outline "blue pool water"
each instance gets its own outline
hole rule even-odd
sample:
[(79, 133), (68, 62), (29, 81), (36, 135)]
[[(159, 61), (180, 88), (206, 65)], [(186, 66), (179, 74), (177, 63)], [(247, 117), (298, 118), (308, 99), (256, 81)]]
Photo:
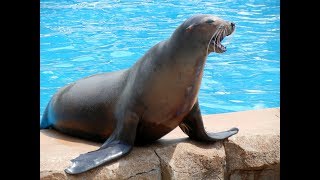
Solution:
[(280, 101), (280, 25), (279, 0), (218, 0), (214, 1), (188, 0), (183, 1), (173, 0), (162, 1), (142, 0), (133, 2), (129, 0), (100, 1), (92, 0), (41, 0), (40, 5), (40, 93), (40, 117), (53, 94), (61, 87), (78, 79), (94, 74), (119, 70), (131, 67), (147, 50), (157, 43), (170, 37), (173, 31), (185, 20), (195, 14), (212, 14), (236, 23), (236, 30), (231, 41), (227, 46), (227, 52), (223, 54), (211, 53), (208, 57), (199, 94), (199, 98), (202, 114), (212, 114), (275, 107), (279, 107)]

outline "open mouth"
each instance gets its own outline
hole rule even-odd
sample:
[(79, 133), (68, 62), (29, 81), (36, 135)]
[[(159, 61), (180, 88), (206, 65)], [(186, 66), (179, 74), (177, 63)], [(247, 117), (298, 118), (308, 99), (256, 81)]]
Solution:
[(228, 33), (227, 29), (221, 29), (223, 30), (218, 30), (218, 31), (213, 37), (210, 42), (210, 47), (211, 51), (218, 53), (224, 53), (226, 50), (226, 46), (225, 46), (222, 44), (221, 43), (225, 37), (231, 35), (233, 32), (233, 30), (229, 30), (229, 31)]
[(212, 38), (212, 41), (211, 39), (210, 44), (214, 46), (214, 48), (213, 46), (214, 51), (218, 50), (218, 52), (224, 52), (226, 51), (226, 47), (223, 45), (221, 43), (224, 38), (225, 37), (221, 35), (221, 36), (216, 37)]
[(221, 43), (225, 37), (231, 35), (232, 33), (232, 32), (230, 33), (220, 33), (212, 38), (210, 42), (211, 49), (215, 52), (220, 53), (224, 53), (226, 50), (226, 46), (225, 46)]

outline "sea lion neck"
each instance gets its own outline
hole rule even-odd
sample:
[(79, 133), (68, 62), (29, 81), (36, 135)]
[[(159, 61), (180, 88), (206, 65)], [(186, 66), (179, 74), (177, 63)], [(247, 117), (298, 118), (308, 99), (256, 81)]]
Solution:
[(190, 41), (190, 39), (186, 39), (181, 33), (176, 31), (170, 38), (165, 41), (164, 47), (169, 58), (167, 58), (168, 62), (167, 63), (179, 65), (184, 66), (182, 67), (189, 66), (197, 67), (200, 65), (204, 65), (206, 61), (207, 55), (206, 51), (204, 50), (205, 48), (195, 42)]

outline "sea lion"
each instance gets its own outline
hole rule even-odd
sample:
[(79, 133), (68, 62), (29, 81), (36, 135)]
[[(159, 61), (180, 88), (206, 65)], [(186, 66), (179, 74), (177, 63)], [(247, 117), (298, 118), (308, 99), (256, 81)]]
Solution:
[(47, 128), (52, 128), (64, 133), (74, 136), (99, 141), (105, 141), (101, 147), (97, 150), (83, 154), (72, 160), (72, 165), (65, 170), (68, 174), (78, 174), (120, 158), (129, 153), (132, 149), (134, 144), (146, 144), (161, 138), (178, 126), (192, 139), (197, 141), (212, 142), (225, 139), (237, 133), (239, 128), (233, 128), (227, 131), (215, 133), (207, 133), (204, 128), (201, 114), (197, 97), (200, 87), (204, 67), (208, 54), (212, 52), (222, 53), (227, 50), (221, 43), (224, 37), (234, 33), (235, 24), (211, 15), (195, 15), (184, 22), (176, 29), (170, 38), (157, 44), (150, 49), (130, 68), (125, 70), (95, 75), (79, 80), (60, 89), (52, 98), (48, 104), (40, 123), (40, 129)]

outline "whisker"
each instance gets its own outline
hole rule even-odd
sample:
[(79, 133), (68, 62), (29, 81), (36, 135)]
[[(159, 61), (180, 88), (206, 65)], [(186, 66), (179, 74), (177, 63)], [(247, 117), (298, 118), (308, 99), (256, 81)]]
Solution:
[(229, 35), (227, 40), (225, 44), (228, 45), (231, 41), (233, 37), (233, 34), (235, 34), (235, 29), (234, 32), (230, 35)]
[[(205, 52), (207, 52), (206, 56), (208, 56), (209, 53), (208, 52), (210, 44), (213, 38), (216, 38), (216, 36), (219, 32), (220, 30), (219, 29), (215, 31), (215, 32), (210, 39), (207, 46), (207, 51)], [(217, 39), (214, 39), (214, 43), (216, 40)], [(214, 47), (214, 52), (215, 50), (215, 45)]]
[(222, 40), (221, 36), (224, 37), (225, 37), (225, 29), (227, 28), (224, 28), (221, 33), (220, 37), (219, 38), (219, 44), (221, 44), (221, 38)]
[[(227, 26), (221, 26), (223, 25), (219, 26), (215, 32), (211, 37), (209, 42), (207, 46), (207, 55), (206, 53), (207, 57), (209, 53), (209, 47), (212, 41), (213, 47), (213, 51), (215, 52), (217, 47), (215, 46), (217, 46), (221, 43), (221, 39), (225, 39), (223, 38), (228, 36), (226, 36), (228, 32)], [(225, 43), (226, 45), (230, 43), (232, 39), (234, 32), (230, 35), (231, 37), (227, 39), (226, 43)]]
[(216, 40), (216, 44), (217, 46), (220, 42), (221, 44), (220, 40), (223, 33), (223, 30), (220, 30), (218, 35), (217, 36)]
[(225, 36), (225, 33), (224, 28), (221, 32), (219, 39), (219, 43), (221, 43), (221, 39), (223, 38), (220, 38)]
[(214, 42), (215, 46), (214, 47), (214, 52), (216, 50), (216, 46), (219, 45), (221, 36), (222, 36), (223, 31), (224, 30), (220, 28), (216, 36), (216, 38)]
[(216, 34), (214, 38), (214, 42), (213, 40), (214, 44), (217, 44), (218, 40), (219, 35), (220, 37), (221, 31), (222, 30), (218, 29)]
[(220, 27), (217, 31), (217, 33), (214, 40), (214, 53), (216, 49), (216, 45), (218, 45), (220, 40), (221, 32), (222, 34), (222, 30)]

